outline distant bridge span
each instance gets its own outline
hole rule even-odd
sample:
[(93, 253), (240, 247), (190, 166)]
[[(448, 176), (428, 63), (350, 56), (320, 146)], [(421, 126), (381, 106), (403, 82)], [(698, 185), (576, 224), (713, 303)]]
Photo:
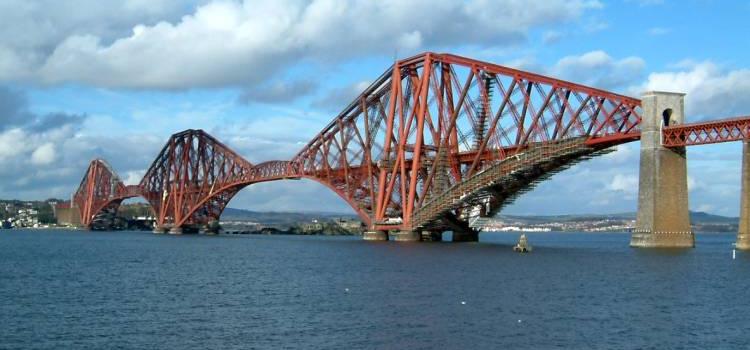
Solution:
[[(171, 137), (137, 186), (125, 186), (103, 160), (94, 160), (74, 197), (84, 225), (89, 225), (102, 210), (115, 208), (126, 197), (143, 196), (154, 209), (159, 227), (177, 232), (186, 225), (204, 225), (218, 219), (226, 205), (240, 189), (258, 182), (303, 178), (311, 179), (328, 187), (349, 203), (371, 232), (401, 232), (404, 239), (413, 240), (423, 231), (432, 232), (452, 231), (459, 240), (474, 240), (477, 234), (469, 225), (473, 218), (492, 215), (536, 183), (577, 162), (611, 150), (612, 146), (641, 139), (642, 102), (638, 99), (541, 75), (450, 54), (423, 53), (397, 62), (356, 98), (290, 160), (252, 164), (215, 138), (200, 130), (186, 130)], [(690, 124), (672, 119), (664, 110), (660, 139), (663, 147), (680, 148), (686, 146), (748, 139), (750, 117)]]

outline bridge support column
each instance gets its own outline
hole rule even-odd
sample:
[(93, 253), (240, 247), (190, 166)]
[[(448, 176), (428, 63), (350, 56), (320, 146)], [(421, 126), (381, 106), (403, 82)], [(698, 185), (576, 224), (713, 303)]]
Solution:
[(691, 229), (689, 215), (686, 158), (685, 148), (666, 148), (661, 145), (661, 126), (684, 123), (684, 94), (664, 92), (645, 92), (642, 98), (642, 109), (640, 163), (638, 208), (636, 226), (632, 233), (630, 245), (634, 247), (646, 247), (683, 248), (694, 247), (694, 235)]
[(152, 231), (155, 234), (163, 234), (167, 232), (167, 230), (165, 227), (159, 226), (155, 226)]
[(736, 248), (742, 250), (750, 250), (750, 142), (744, 140), (743, 144), (742, 163), (741, 182), (740, 205), (740, 216), (737, 239), (736, 244)]
[(439, 231), (422, 231), (421, 236), (422, 241), (433, 242), (438, 242), (442, 241), (442, 236), (443, 232)]
[(388, 241), (389, 239), (388, 232), (383, 230), (368, 230), (370, 231), (365, 231), (363, 234), (363, 240), (370, 241)]
[(478, 233), (480, 232), (470, 229), (466, 229), (468, 230), (457, 231), (453, 231), (452, 240), (454, 242), (477, 242), (478, 240)]
[(169, 233), (171, 235), (179, 235), (183, 234), (183, 228), (178, 226), (177, 226), (170, 228)]
[(405, 231), (398, 231), (395, 235), (395, 241), (404, 242), (417, 242), (421, 240), (421, 233), (418, 231), (414, 231), (408, 230), (410, 231), (403, 230)]
[(220, 233), (221, 233), (222, 229), (220, 224), (218, 220), (211, 220), (203, 227), (202, 228), (203, 234), (208, 235), (216, 235)]

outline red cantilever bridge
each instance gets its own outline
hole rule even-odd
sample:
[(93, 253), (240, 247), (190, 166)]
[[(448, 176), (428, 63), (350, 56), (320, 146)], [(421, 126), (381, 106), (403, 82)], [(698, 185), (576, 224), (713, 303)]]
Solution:
[[(454, 239), (472, 240), (477, 234), (470, 226), (472, 218), (492, 215), (536, 183), (577, 162), (606, 152), (616, 145), (641, 139), (642, 100), (582, 85), (450, 54), (424, 53), (395, 63), (352, 102), (290, 160), (252, 164), (218, 140), (201, 130), (188, 130), (173, 134), (137, 186), (125, 186), (104, 160), (93, 160), (73, 198), (80, 211), (82, 224), (88, 227), (99, 213), (115, 210), (123, 199), (136, 196), (144, 197), (153, 208), (158, 227), (178, 232), (183, 227), (202, 225), (218, 219), (226, 205), (239, 190), (254, 183), (287, 179), (307, 178), (325, 185), (349, 203), (370, 230), (376, 232), (454, 232)], [(750, 117), (701, 123), (672, 125), (665, 111), (661, 138), (663, 147), (679, 148), (690, 145), (747, 139)]]

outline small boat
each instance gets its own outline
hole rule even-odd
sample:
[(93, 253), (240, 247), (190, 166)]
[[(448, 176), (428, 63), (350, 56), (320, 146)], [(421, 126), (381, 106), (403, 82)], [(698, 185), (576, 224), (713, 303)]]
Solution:
[(519, 237), (519, 241), (517, 245), (513, 247), (514, 252), (525, 253), (531, 252), (532, 248), (528, 243), (527, 238), (524, 233)]

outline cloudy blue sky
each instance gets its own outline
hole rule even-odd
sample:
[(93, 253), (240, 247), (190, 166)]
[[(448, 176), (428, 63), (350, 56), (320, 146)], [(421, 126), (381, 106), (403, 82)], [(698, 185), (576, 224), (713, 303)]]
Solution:
[[(127, 183), (137, 183), (170, 134), (188, 128), (202, 128), (213, 134), (253, 162), (289, 158), (360, 91), (395, 59), (426, 50), (455, 53), (566, 79), (636, 96), (648, 88), (685, 92), (688, 121), (750, 114), (750, 1), (569, 0), (371, 1), (222, 1), (123, 0), (115, 3), (92, 0), (55, 1), (0, 0), (0, 198), (32, 199), (67, 197), (74, 191), (91, 158), (105, 157)], [(560, 173), (504, 210), (508, 214), (603, 213), (636, 210), (638, 143), (619, 147), (618, 151)], [(734, 143), (689, 149), (690, 209), (737, 216), (741, 144)], [(318, 184), (308, 181), (289, 181), (248, 186), (229, 205), (256, 210), (320, 210), (350, 212), (345, 202)]]

